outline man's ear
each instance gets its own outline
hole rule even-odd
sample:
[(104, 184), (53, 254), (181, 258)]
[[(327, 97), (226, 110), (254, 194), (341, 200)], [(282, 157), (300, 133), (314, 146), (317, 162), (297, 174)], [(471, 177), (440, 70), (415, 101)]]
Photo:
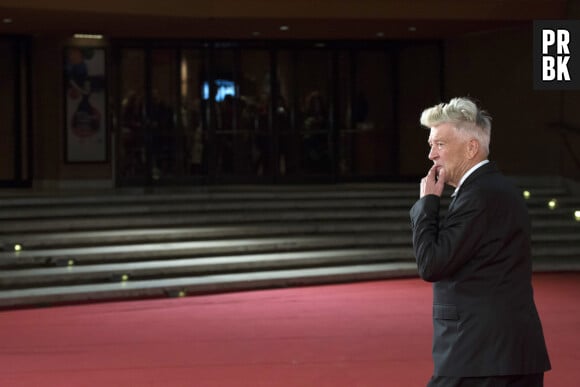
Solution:
[(478, 141), (474, 139), (470, 139), (467, 145), (467, 154), (469, 159), (471, 159), (475, 157), (478, 154), (480, 145)]

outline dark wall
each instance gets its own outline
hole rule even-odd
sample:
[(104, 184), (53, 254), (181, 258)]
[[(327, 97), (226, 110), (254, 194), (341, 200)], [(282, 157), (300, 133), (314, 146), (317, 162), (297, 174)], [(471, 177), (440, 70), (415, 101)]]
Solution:
[(566, 175), (570, 177), (576, 172), (569, 155), (566, 151), (559, 131), (550, 127), (551, 123), (566, 121), (576, 124), (580, 123), (580, 114), (577, 108), (580, 94), (578, 91), (537, 91), (533, 89), (532, 76), (533, 65), (532, 54), (532, 23), (528, 28), (510, 29), (452, 39), (445, 42), (445, 93), (447, 98), (455, 96), (471, 96), (480, 100), (485, 109), (489, 111), (493, 118), (492, 129), (491, 152), (490, 157), (496, 161), (506, 173), (520, 175)]

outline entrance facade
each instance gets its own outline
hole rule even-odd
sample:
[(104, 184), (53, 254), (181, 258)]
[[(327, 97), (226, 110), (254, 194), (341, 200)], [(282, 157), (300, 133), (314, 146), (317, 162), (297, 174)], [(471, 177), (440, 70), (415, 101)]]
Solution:
[[(266, 44), (229, 42), (169, 43), (117, 42), (113, 48), (113, 95), (117, 96), (113, 125), (115, 141), (115, 179), (118, 186), (205, 183), (274, 183), (348, 181), (397, 178), (399, 143), (398, 101), (400, 44), (276, 42)], [(438, 89), (438, 80), (427, 87)]]

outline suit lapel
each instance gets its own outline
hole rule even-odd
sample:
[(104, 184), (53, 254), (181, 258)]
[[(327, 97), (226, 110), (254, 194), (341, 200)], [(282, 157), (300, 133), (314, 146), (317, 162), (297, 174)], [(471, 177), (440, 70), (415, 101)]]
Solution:
[(448, 207), (448, 211), (451, 211), (459, 194), (459, 192), (457, 192), (455, 196), (453, 196), (451, 201)]

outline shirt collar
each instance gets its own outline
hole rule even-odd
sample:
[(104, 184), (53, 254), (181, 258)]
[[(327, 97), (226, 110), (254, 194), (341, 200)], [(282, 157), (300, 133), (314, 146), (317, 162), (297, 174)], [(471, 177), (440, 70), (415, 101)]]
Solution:
[(490, 162), (487, 159), (482, 161), (475, 165), (471, 168), (463, 175), (454, 191), (451, 196), (452, 197), (456, 196), (461, 186), (466, 179), (476, 170), (480, 167)]

